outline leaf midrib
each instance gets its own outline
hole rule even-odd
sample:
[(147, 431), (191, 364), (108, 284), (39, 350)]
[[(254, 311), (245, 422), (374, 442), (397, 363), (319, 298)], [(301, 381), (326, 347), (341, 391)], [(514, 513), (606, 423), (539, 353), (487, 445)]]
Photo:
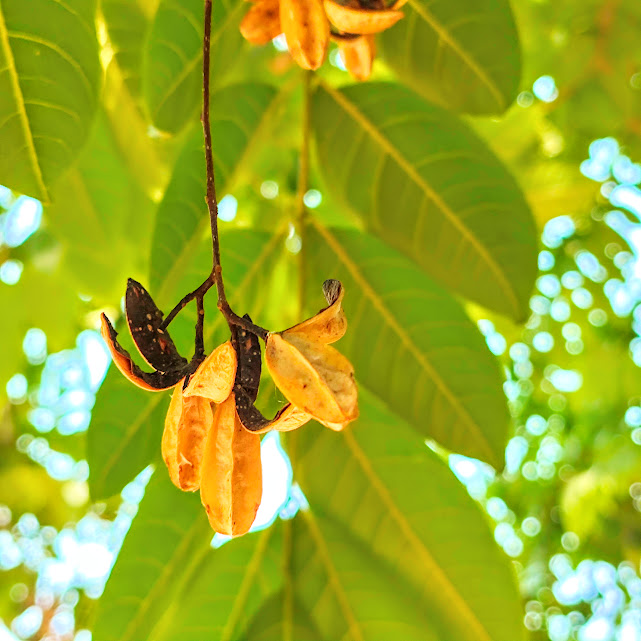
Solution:
[[(176, 567), (187, 560), (196, 558), (200, 561), (210, 548), (208, 539), (206, 548), (201, 544), (195, 553), (192, 544), (205, 537), (206, 530), (210, 530), (208, 522), (203, 518), (198, 518), (187, 531), (181, 542), (170, 559), (165, 566), (164, 570), (152, 587), (140, 603), (140, 606), (135, 616), (130, 622), (122, 636), (120, 641), (139, 641), (139, 623), (153, 603), (158, 592), (162, 593), (167, 584), (173, 577)], [(153, 638), (153, 634), (163, 621), (163, 616), (152, 629), (149, 638)]]
[[(153, 120), (156, 121), (158, 116), (165, 104), (184, 80), (190, 75), (202, 57), (202, 52), (199, 48), (198, 54), (187, 63), (176, 77), (159, 102), (156, 107), (153, 114)], [(227, 12), (225, 19), (221, 26), (214, 33), (211, 39), (212, 45), (215, 45), (218, 40), (228, 27), (229, 23), (235, 18), (237, 13), (241, 13), (244, 8), (243, 2), (238, 2), (232, 10)]]
[(425, 196), (432, 200), (441, 213), (459, 232), (476, 252), (479, 258), (494, 276), (514, 312), (516, 317), (520, 317), (520, 307), (518, 297), (498, 263), (494, 259), (489, 251), (439, 195), (429, 183), (421, 176), (407, 159), (400, 153), (377, 127), (341, 92), (323, 81), (319, 81), (320, 85), (334, 100), (378, 145), (401, 169), (419, 188)]
[[(416, 553), (416, 558), (420, 560), (424, 567), (424, 574), (432, 582), (437, 583), (438, 587), (432, 590), (432, 594), (438, 599), (441, 613), (455, 611), (455, 616), (448, 623), (453, 627), (467, 627), (473, 631), (472, 637), (482, 641), (492, 641), (492, 637), (486, 628), (469, 606), (467, 602), (423, 543), (408, 520), (399, 509), (393, 500), (387, 488), (374, 470), (370, 462), (350, 430), (345, 430), (342, 434), (348, 447), (370, 483), (370, 486), (379, 497), (386, 509)], [(463, 618), (464, 624), (457, 620)]]
[(348, 598), (346, 594), (321, 531), (312, 513), (308, 510), (303, 510), (301, 514), (307, 526), (328, 576), (328, 582), (332, 589), (335, 595), (344, 618), (348, 625), (348, 632), (354, 636), (357, 641), (366, 641), (358, 621), (353, 612)]
[[(259, 539), (248, 563), (239, 589), (228, 614), (225, 626), (218, 641), (230, 641), (235, 633), (243, 608), (247, 601), (252, 586), (255, 582), (262, 561), (266, 553), (273, 528), (268, 528), (258, 535)], [(191, 582), (203, 568), (203, 563), (207, 555), (213, 552), (210, 542), (211, 537), (206, 537), (200, 547), (194, 554), (186, 570), (180, 579), (180, 583), (173, 596), (171, 604), (165, 611), (149, 634), (150, 641), (161, 641), (167, 637), (163, 635), (174, 619), (176, 611), (180, 608), (185, 599), (185, 594)], [(211, 533), (208, 523), (207, 530)]]
[(396, 334), (403, 345), (414, 357), (452, 408), (471, 429), (477, 443), (491, 462), (496, 459), (495, 455), (481, 428), (469, 413), (466, 408), (461, 405), (452, 391), (422, 352), (418, 350), (409, 336), (385, 305), (383, 301), (360, 271), (331, 231), (318, 223), (315, 219), (310, 217), (309, 222), (323, 238), (354, 279), (364, 295), (368, 298), (387, 324)]
[(419, 16), (429, 25), (442, 41), (446, 43), (451, 49), (482, 83), (486, 86), (490, 93), (496, 101), (499, 112), (504, 111), (507, 107), (506, 102), (499, 88), (487, 74), (471, 54), (462, 45), (436, 18), (428, 9), (425, 3), (418, 0), (408, 0), (408, 2)]
[(37, 153), (25, 105), (24, 97), (19, 82), (19, 75), (17, 70), (14, 56), (10, 45), (9, 36), (4, 17), (4, 13), (1, 0), (0, 1), (0, 48), (4, 54), (7, 63), (7, 67), (20, 122), (22, 127), (25, 141), (25, 146), (38, 188), (41, 192), (39, 195), (41, 200), (49, 202), (49, 194), (44, 182), (42, 170), (38, 161)]

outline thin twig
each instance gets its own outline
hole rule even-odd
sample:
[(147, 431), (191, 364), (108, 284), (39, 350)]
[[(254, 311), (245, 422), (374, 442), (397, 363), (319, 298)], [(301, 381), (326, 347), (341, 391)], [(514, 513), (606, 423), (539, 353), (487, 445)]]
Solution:
[(303, 93), (303, 103), (301, 129), (302, 133), (301, 148), (298, 168), (296, 201), (297, 205), (295, 218), (297, 231), (301, 239), (301, 247), (298, 257), (299, 274), (298, 291), (298, 315), (302, 318), (304, 303), (305, 268), (304, 252), (305, 248), (305, 219), (308, 213), (304, 198), (309, 188), (310, 154), (309, 143), (311, 128), (311, 113), (310, 86), (313, 71), (304, 71), (302, 87)]
[(203, 50), (203, 104), (201, 118), (204, 137), (206, 165), (206, 199), (210, 220), (213, 260), (212, 275), (217, 286), (219, 308), (226, 303), (220, 256), (218, 225), (218, 205), (216, 195), (212, 145), (210, 119), (210, 49), (212, 0), (205, 0)]
[[(212, 0), (205, 0), (204, 17), (203, 56), (203, 104), (201, 116), (205, 148), (206, 170), (206, 202), (209, 214), (212, 242), (212, 271), (204, 282), (196, 289), (185, 296), (167, 316), (164, 321), (162, 327), (166, 328), (179, 312), (192, 300), (196, 299), (198, 304), (198, 323), (202, 324), (204, 319), (203, 298), (207, 291), (215, 284), (218, 295), (218, 307), (225, 318), (231, 330), (237, 325), (256, 334), (264, 340), (268, 334), (267, 330), (237, 315), (231, 308), (226, 298), (220, 256), (219, 234), (218, 227), (218, 206), (216, 194), (211, 132), (210, 119), (210, 52)], [(199, 351), (202, 334), (199, 338), (197, 324), (196, 347), (196, 355)]]

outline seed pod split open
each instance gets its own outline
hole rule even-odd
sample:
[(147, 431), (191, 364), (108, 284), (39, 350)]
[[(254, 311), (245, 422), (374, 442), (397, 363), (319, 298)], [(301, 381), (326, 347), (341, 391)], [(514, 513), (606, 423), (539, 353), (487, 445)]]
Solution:
[(332, 0), (324, 0), (324, 6), (327, 17), (332, 24), (339, 30), (346, 33), (365, 35), (366, 34), (374, 34), (387, 29), (392, 26), (403, 17), (403, 13), (399, 11), (392, 9), (373, 10), (342, 5)]
[(291, 403), (331, 429), (339, 430), (358, 416), (357, 391), (353, 368), (349, 360), (331, 346), (306, 340), (294, 335), (269, 334), (266, 344), (266, 364), (275, 383)]
[(184, 397), (181, 384), (175, 388), (166, 418), (162, 441), (162, 455), (168, 469), (171, 480), (178, 488), (184, 491), (195, 491), (199, 489), (202, 463), (207, 435), (211, 428), (213, 421), (213, 413), (210, 401), (206, 398), (195, 396)]
[(237, 415), (243, 427), (250, 432), (257, 434), (262, 434), (271, 431), (290, 431), (296, 429), (308, 422), (312, 417), (308, 413), (289, 403), (279, 410), (273, 419), (267, 419), (255, 406), (253, 402), (242, 388), (235, 388), (235, 394)]
[[(311, 419), (308, 414), (292, 405), (288, 404), (278, 412), (273, 419), (267, 419), (254, 404), (257, 397), (261, 373), (261, 352), (258, 336), (242, 328), (237, 328), (236, 340), (238, 348), (238, 366), (234, 393), (238, 418), (245, 429), (255, 434), (262, 434), (273, 430), (280, 431), (289, 431), (299, 427)], [(245, 315), (246, 319), (251, 320), (249, 316)]]
[(364, 81), (368, 79), (371, 73), (376, 50), (374, 36), (370, 35), (365, 35), (354, 39), (342, 40), (338, 40), (338, 45), (342, 59), (346, 68), (354, 78), (360, 81)]
[(332, 343), (343, 337), (347, 328), (347, 320), (342, 305), (344, 294), (344, 288), (341, 282), (335, 279), (327, 279), (323, 285), (323, 292), (329, 305), (312, 317), (286, 330), (281, 334), (294, 335), (316, 342)]
[(353, 368), (349, 360), (328, 344), (337, 340), (345, 334), (347, 323), (342, 306), (344, 289), (340, 281), (332, 279), (323, 283), (323, 292), (329, 305), (311, 318), (280, 333), (269, 333), (266, 342), (266, 364), (275, 383), (294, 407), (332, 429), (339, 430), (358, 416), (357, 391)]
[(173, 387), (189, 373), (191, 365), (187, 362), (175, 369), (163, 371), (146, 372), (136, 365), (130, 355), (117, 341), (118, 334), (104, 312), (101, 316), (101, 334), (111, 353), (113, 361), (122, 374), (136, 386), (149, 391), (159, 391), (168, 389)]
[(280, 18), (279, 0), (257, 0), (244, 17), (240, 25), (240, 30), (243, 37), (251, 43), (257, 45), (265, 45), (282, 32)]
[(291, 54), (297, 64), (303, 68), (312, 70), (320, 67), (325, 59), (329, 43), (330, 26), (325, 13), (322, 0), (280, 0), (280, 22)]
[(225, 402), (217, 406), (212, 427), (207, 438), (203, 461), (200, 486), (201, 500), (206, 511), (212, 528), (219, 533), (234, 536), (246, 533), (252, 525), (262, 497), (262, 469), (260, 455), (260, 437), (245, 430), (237, 418), (234, 394), (232, 393)]
[(227, 341), (215, 349), (200, 365), (196, 371), (190, 378), (188, 383), (183, 392), (184, 397), (200, 396), (218, 404), (223, 402), (232, 391), (236, 375), (237, 363), (236, 353), (230, 341)]
[(167, 330), (161, 328), (163, 320), (163, 313), (157, 306), (145, 288), (138, 282), (129, 277), (125, 297), (125, 311), (130, 332), (138, 350), (147, 363), (156, 370), (163, 372), (179, 369), (187, 365), (187, 360), (180, 355)]

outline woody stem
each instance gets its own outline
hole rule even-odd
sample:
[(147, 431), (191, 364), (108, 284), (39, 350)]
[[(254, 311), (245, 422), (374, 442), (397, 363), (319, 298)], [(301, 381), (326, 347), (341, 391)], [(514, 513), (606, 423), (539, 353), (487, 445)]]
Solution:
[(296, 214), (295, 218), (297, 231), (301, 239), (301, 250), (298, 256), (299, 277), (298, 286), (298, 315), (302, 316), (304, 304), (305, 268), (306, 263), (304, 253), (306, 249), (305, 236), (306, 219), (308, 212), (305, 203), (305, 196), (309, 187), (310, 155), (309, 144), (311, 124), (310, 101), (310, 86), (313, 75), (313, 71), (304, 71), (302, 84), (303, 98), (303, 103), (301, 123), (301, 149), (298, 169), (296, 203)]
[[(254, 333), (265, 340), (268, 334), (267, 330), (237, 315), (231, 308), (226, 297), (221, 265), (218, 223), (218, 204), (216, 195), (210, 117), (210, 55), (212, 0), (205, 0), (204, 17), (203, 58), (203, 104), (201, 118), (203, 128), (206, 165), (206, 202), (209, 214), (212, 242), (212, 270), (206, 280), (195, 290), (186, 295), (168, 315), (163, 323), (163, 327), (167, 326), (175, 317), (191, 300), (196, 299), (198, 303), (199, 323), (204, 313), (202, 306), (202, 299), (208, 290), (215, 284), (218, 295), (218, 307), (231, 329), (238, 326)], [(198, 342), (203, 339), (197, 333), (197, 352), (199, 348)]]

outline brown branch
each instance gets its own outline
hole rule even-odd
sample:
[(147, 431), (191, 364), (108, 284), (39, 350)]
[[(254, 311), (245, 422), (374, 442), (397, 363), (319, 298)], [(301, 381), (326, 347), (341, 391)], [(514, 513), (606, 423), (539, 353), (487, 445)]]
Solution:
[(204, 16), (203, 55), (203, 104), (201, 116), (204, 137), (206, 168), (206, 202), (209, 214), (212, 242), (212, 271), (204, 282), (195, 290), (186, 295), (167, 316), (161, 327), (165, 328), (190, 301), (196, 299), (198, 304), (198, 320), (196, 340), (196, 350), (197, 354), (202, 348), (202, 324), (204, 319), (203, 298), (207, 291), (215, 284), (218, 295), (218, 307), (225, 318), (231, 330), (238, 326), (250, 331), (256, 334), (265, 340), (268, 334), (267, 330), (237, 315), (231, 308), (226, 298), (221, 263), (218, 224), (218, 204), (216, 194), (210, 119), (210, 62), (211, 28), (212, 0), (205, 0)]

